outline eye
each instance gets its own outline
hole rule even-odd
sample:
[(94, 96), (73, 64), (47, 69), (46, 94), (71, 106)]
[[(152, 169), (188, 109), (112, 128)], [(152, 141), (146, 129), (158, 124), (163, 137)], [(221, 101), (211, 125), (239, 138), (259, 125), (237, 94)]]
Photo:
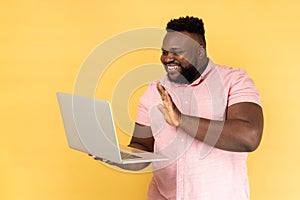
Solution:
[(168, 55), (168, 51), (162, 50), (162, 55), (167, 56)]
[(184, 51), (176, 51), (174, 52), (173, 53), (174, 56), (179, 56), (183, 55)]

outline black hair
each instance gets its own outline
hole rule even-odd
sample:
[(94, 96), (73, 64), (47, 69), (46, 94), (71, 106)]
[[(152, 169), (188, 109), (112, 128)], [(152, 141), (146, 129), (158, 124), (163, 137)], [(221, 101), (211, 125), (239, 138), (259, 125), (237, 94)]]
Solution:
[(171, 19), (167, 24), (166, 30), (169, 31), (177, 31), (181, 32), (185, 31), (190, 33), (194, 33), (200, 35), (206, 45), (205, 34), (204, 25), (203, 20), (196, 17), (191, 16), (187, 16), (185, 17), (181, 17), (177, 19)]

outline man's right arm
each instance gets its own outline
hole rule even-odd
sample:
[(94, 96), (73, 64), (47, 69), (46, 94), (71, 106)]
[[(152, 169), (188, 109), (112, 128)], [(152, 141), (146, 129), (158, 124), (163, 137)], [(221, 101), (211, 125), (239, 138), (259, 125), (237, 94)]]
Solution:
[(148, 126), (143, 125), (136, 123), (135, 122), (135, 126), (132, 138), (131, 139), (130, 143), (128, 146), (142, 150), (150, 152), (153, 152), (154, 146), (154, 138), (152, 134), (151, 128)]
[[(148, 126), (143, 125), (136, 123), (135, 124), (134, 131), (129, 145), (127, 146), (134, 148), (139, 149), (144, 151), (153, 152), (154, 148), (154, 138), (152, 134), (151, 128)], [(149, 162), (148, 163), (144, 163), (124, 164), (117, 164), (115, 163), (113, 164), (123, 169), (134, 171), (140, 170), (145, 168), (146, 167), (151, 163)]]
[[(134, 148), (139, 149), (144, 151), (153, 152), (154, 142), (154, 138), (152, 134), (151, 128), (148, 126), (143, 125), (136, 123), (135, 122), (135, 126), (132, 138), (131, 139), (130, 144), (127, 146)], [(102, 161), (108, 164), (116, 166), (121, 168), (127, 170), (135, 171), (143, 169), (148, 166), (151, 162), (145, 163), (123, 164), (116, 163), (106, 160), (104, 160), (101, 158), (94, 157), (95, 161), (96, 160)]]
[[(148, 126), (143, 125), (136, 123), (135, 122), (135, 126), (132, 138), (131, 139), (130, 144), (127, 146), (134, 148), (139, 149), (144, 151), (153, 152), (154, 146), (154, 138), (152, 134), (151, 128)], [(149, 165), (150, 163), (149, 161), (148, 163), (144, 163), (126, 164), (117, 164), (115, 165), (123, 169), (135, 171), (143, 169)]]

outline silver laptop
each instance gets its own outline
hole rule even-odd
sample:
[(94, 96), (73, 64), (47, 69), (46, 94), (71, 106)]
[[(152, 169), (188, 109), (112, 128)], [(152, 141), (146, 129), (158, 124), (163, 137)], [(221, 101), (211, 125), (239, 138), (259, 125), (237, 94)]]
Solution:
[(61, 114), (63, 121), (69, 147), (76, 150), (118, 163), (123, 163), (123, 164), (147, 162), (168, 160), (165, 156), (132, 148), (125, 146), (119, 146), (111, 110), (110, 104), (108, 101), (62, 93), (58, 92), (57, 95)]

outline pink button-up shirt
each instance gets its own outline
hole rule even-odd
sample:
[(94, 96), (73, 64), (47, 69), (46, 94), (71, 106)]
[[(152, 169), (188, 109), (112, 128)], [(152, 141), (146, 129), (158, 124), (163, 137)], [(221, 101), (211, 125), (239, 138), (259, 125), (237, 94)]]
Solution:
[[(153, 177), (150, 184), (147, 198), (153, 200), (167, 199), (204, 200), (244, 200), (249, 199), (249, 189), (246, 162), (247, 153), (240, 153), (221, 150), (205, 144), (202, 142), (193, 138), (179, 128), (176, 128), (167, 124), (157, 107), (161, 100), (160, 96), (156, 88), (156, 81), (149, 84), (148, 88), (144, 94), (140, 99), (136, 122), (151, 127), (155, 139), (154, 150), (169, 157), (168, 161), (152, 163)], [(178, 84), (168, 81), (167, 75), (159, 80), (162, 84), (169, 92), (174, 102), (180, 111), (185, 114), (215, 120), (224, 120), (227, 107), (240, 102), (251, 102), (261, 105), (260, 96), (252, 81), (244, 70), (217, 65), (210, 60), (207, 67), (200, 77), (190, 85)], [(206, 136), (215, 131), (221, 131), (209, 129)]]

